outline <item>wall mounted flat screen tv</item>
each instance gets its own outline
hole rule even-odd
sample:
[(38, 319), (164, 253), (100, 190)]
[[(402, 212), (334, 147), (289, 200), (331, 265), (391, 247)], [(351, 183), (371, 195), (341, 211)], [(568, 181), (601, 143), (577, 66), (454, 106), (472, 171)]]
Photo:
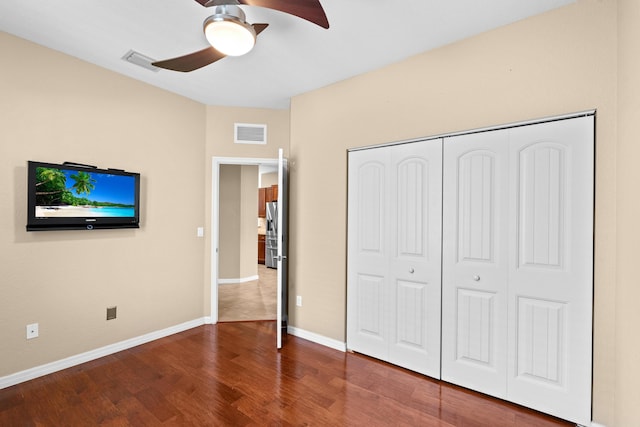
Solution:
[(114, 228), (139, 228), (140, 174), (117, 169), (99, 169), (93, 166), (67, 162), (60, 164), (28, 161), (28, 196), (27, 231)]

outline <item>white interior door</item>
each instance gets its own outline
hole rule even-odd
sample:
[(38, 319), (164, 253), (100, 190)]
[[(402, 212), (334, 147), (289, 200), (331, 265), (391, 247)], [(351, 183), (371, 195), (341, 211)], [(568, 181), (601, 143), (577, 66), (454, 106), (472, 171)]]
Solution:
[(508, 213), (507, 194), (508, 159), (507, 136), (506, 132), (486, 132), (447, 138), (444, 143), (443, 238), (442, 379), (501, 398), (506, 397), (507, 352), (507, 330), (505, 324), (507, 313), (507, 231), (505, 225)]
[(501, 398), (506, 398), (507, 346), (507, 331), (505, 323), (507, 316), (507, 246), (508, 132), (486, 132), (447, 138), (444, 143), (443, 236), (442, 379)]
[(594, 161), (593, 116), (582, 117), (447, 138), (444, 145), (443, 242), (443, 338), (442, 379), (508, 400), (580, 424), (589, 425), (591, 418), (593, 263), (593, 167)]
[(386, 361), (388, 357), (389, 327), (389, 313), (387, 304), (388, 262), (390, 250), (389, 239), (389, 205), (387, 201), (390, 190), (389, 169), (391, 147), (373, 149), (349, 152), (348, 185), (348, 249), (347, 282), (347, 348)]
[(510, 134), (511, 167), (509, 195), (510, 203), (509, 228), (511, 236), (509, 254), (509, 315), (508, 319), (509, 355), (508, 387), (510, 400), (583, 425), (588, 425), (591, 420), (593, 261), (594, 116), (588, 116), (511, 129)]
[(277, 318), (276, 326), (277, 332), (277, 347), (279, 350), (282, 346), (282, 335), (286, 334), (288, 323), (288, 247), (288, 167), (287, 160), (283, 154), (283, 149), (279, 149), (278, 156), (278, 172), (277, 225)]
[(350, 349), (438, 378), (440, 369), (440, 348), (441, 194), (442, 186), (441, 139), (402, 145), (350, 152), (349, 159), (348, 245), (347, 345)]
[(442, 141), (438, 139), (396, 146), (391, 150), (390, 191), (388, 200), (391, 238), (389, 258), (388, 309), (390, 313), (389, 350), (389, 360), (399, 365), (435, 378), (440, 378), (441, 256), (442, 185)]
[[(590, 115), (445, 138), (443, 147), (430, 141), (349, 152), (349, 172), (347, 300), (347, 348), (436, 377), (440, 362), (442, 379), (584, 425), (591, 421), (593, 264), (594, 148), (594, 117)], [(440, 316), (438, 278), (442, 277), (442, 361), (433, 357), (438, 348)], [(442, 271), (438, 268), (442, 249)], [(439, 211), (442, 196), (442, 217)]]

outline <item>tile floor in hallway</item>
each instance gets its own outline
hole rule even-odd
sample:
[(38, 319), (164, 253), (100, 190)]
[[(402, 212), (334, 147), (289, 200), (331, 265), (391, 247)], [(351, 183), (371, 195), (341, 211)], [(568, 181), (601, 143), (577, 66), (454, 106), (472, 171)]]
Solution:
[(276, 320), (277, 270), (265, 267), (264, 265), (258, 264), (258, 272), (259, 280), (236, 284), (222, 284), (218, 286), (218, 318), (219, 322), (239, 321), (262, 320)]

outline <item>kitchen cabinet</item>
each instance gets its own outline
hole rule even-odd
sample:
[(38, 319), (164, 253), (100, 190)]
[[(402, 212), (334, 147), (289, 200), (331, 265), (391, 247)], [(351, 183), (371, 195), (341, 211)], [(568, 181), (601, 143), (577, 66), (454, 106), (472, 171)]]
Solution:
[(258, 191), (258, 217), (261, 218), (265, 218), (266, 216), (266, 188), (259, 188)]
[(258, 264), (265, 264), (265, 235), (263, 234), (259, 234), (258, 237)]
[(265, 198), (266, 202), (277, 202), (278, 194), (278, 187), (277, 185), (273, 185), (265, 188), (265, 193), (266, 191)]
[(273, 202), (277, 202), (278, 196), (278, 186), (274, 185), (258, 189), (258, 218), (266, 218), (266, 203)]

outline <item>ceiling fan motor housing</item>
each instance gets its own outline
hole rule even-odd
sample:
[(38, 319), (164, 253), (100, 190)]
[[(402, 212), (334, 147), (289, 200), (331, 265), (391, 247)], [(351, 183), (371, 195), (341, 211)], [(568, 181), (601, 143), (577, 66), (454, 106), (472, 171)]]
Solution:
[(214, 7), (214, 14), (206, 18), (203, 24), (203, 28), (206, 38), (212, 46), (224, 54), (232, 56), (240, 56), (252, 49), (256, 39), (256, 32), (253, 26), (246, 22), (246, 16), (240, 7), (233, 5), (219, 5)]
[(213, 15), (209, 17), (205, 20), (205, 27), (208, 22), (215, 20), (219, 21), (222, 20), (230, 20), (237, 21), (242, 23), (246, 23), (246, 16), (243, 10), (239, 6), (235, 5), (224, 4), (215, 6), (213, 10)]

